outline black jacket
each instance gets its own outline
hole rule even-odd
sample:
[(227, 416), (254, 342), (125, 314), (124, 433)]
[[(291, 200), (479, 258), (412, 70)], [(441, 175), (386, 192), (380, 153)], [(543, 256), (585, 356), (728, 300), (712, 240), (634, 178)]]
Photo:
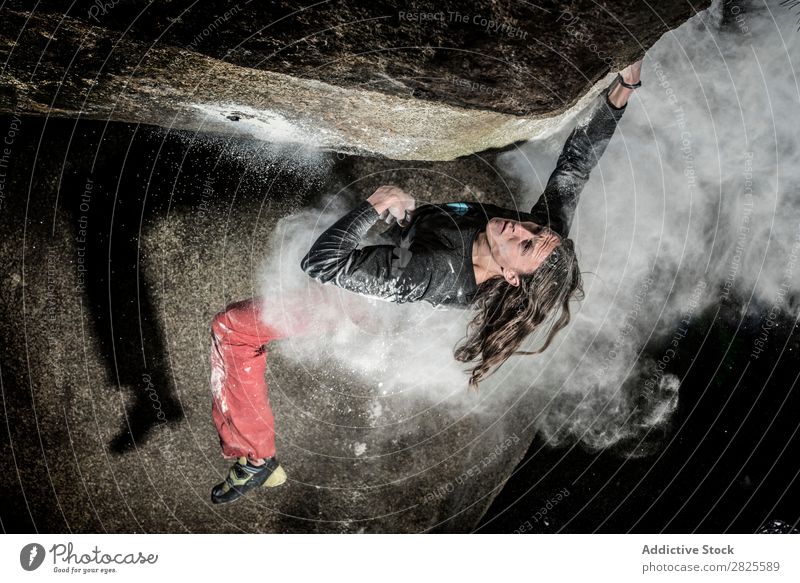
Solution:
[(423, 204), (416, 208), (408, 225), (402, 228), (396, 225), (383, 235), (388, 244), (357, 248), (361, 240), (379, 219), (379, 214), (366, 200), (325, 231), (316, 241), (301, 262), (302, 269), (310, 276), (324, 283), (330, 283), (360, 294), (400, 303), (424, 300), (436, 306), (445, 305), (464, 308), (470, 305), (477, 291), (472, 258), (472, 245), (476, 236), (493, 217), (535, 222), (550, 227), (563, 237), (567, 237), (581, 191), (611, 138), (626, 107), (616, 109), (607, 102), (607, 88), (592, 105), (593, 109), (587, 122), (575, 128), (567, 140), (545, 190), (529, 213), (481, 203), (460, 202), (435, 205)]

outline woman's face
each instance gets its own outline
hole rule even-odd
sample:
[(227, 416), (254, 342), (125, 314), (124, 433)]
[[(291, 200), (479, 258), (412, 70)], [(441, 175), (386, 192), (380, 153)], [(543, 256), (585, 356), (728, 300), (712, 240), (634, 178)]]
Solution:
[(533, 222), (523, 222), (495, 217), (488, 222), (486, 229), (486, 235), (493, 259), (503, 268), (503, 274), (507, 281), (513, 285), (519, 285), (519, 275), (533, 272), (544, 260), (561, 242), (559, 236), (550, 229), (539, 225)]

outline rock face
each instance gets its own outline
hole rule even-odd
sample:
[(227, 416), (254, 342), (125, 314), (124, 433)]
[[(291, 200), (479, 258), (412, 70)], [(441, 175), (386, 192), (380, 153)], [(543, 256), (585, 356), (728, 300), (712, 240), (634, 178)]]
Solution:
[(333, 150), (378, 155), (397, 159), (446, 160), (542, 135), (560, 122), (560, 116), (607, 84), (606, 75), (638, 57), (663, 34), (709, 3), (669, 2), (651, 6), (632, 1), (572, 3), (567, 11), (555, 2), (411, 3), (407, 6), (384, 2), (356, 4), (331, 2), (300, 9), (288, 2), (250, 3), (214, 3), (214, 7), (186, 1), (153, 6), (143, 0), (123, 3), (77, 2), (66, 17), (60, 3), (13, 2), (0, 18), (0, 55), (7, 63), (0, 86), (0, 112), (81, 117), (143, 123), (178, 129), (250, 136), (267, 141), (306, 144)]
[[(145, 3), (85, 3), (64, 19), (54, 3), (43, 3), (31, 14), (29, 2), (15, 2), (1, 12), (0, 47), (8, 62), (0, 87), (3, 137), (0, 212), (3, 270), (0, 291), (0, 339), (6, 349), (1, 374), (9, 438), (0, 442), (2, 520), (5, 530), (50, 532), (400, 532), (472, 530), (531, 442), (536, 414), (531, 386), (486, 385), (479, 416), (461, 387), (436, 402), (381, 397), (373, 384), (325, 363), (300, 367), (289, 356), (290, 345), (271, 347), (268, 379), (279, 431), (278, 446), (290, 483), (229, 508), (211, 507), (208, 491), (227, 471), (211, 420), (208, 358), (211, 318), (227, 304), (257, 292), (255, 273), (278, 221), (348, 186), (362, 194), (382, 183), (394, 183), (433, 202), (468, 199), (506, 206), (517, 205), (491, 154), (443, 162), (407, 162), (324, 153), (303, 161), (296, 148), (272, 148), (275, 141), (398, 158), (444, 160), (536, 135), (555, 124), (551, 116), (600, 88), (608, 66), (564, 26), (562, 44), (542, 45), (558, 15), (520, 22), (522, 9), (479, 4), (481, 12), (528, 30), (527, 46), (539, 60), (511, 60), (526, 39), (506, 39), (477, 26), (426, 28), (397, 18), (389, 27), (374, 16), (389, 4), (360, 9), (337, 4), (289, 15), (283, 3), (247, 3), (219, 22), (219, 12), (181, 12), (188, 4), (174, 1), (149, 17), (135, 18)], [(678, 4), (657, 16), (631, 8), (630, 17), (655, 38), (687, 15), (688, 5)], [(606, 39), (609, 54), (619, 35), (600, 12), (569, 21)], [(502, 95), (451, 80), (472, 79), (489, 86), (484, 70), (509, 89)], [(560, 53), (580, 64), (581, 75), (565, 75), (550, 63)], [(629, 62), (649, 44), (621, 42), (614, 58)], [(481, 56), (451, 58), (479, 45)], [(166, 490), (160, 482), (168, 469), (176, 479)], [(542, 85), (524, 81), (535, 72)], [(167, 132), (156, 126), (199, 133)], [(262, 142), (241, 139), (249, 133)]]

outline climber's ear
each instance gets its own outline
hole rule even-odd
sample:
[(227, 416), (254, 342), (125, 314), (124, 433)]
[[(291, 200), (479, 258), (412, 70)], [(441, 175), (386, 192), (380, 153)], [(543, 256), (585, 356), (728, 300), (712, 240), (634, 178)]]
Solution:
[(520, 286), (519, 275), (516, 270), (503, 268), (501, 267), (502, 272), (503, 276), (508, 283), (513, 286), (516, 287)]

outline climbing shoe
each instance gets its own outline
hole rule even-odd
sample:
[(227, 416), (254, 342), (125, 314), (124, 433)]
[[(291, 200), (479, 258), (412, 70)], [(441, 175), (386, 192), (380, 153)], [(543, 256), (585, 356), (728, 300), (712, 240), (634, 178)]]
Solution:
[(222, 483), (216, 485), (212, 490), (211, 499), (214, 504), (222, 504), (234, 501), (253, 489), (261, 487), (274, 487), (283, 484), (287, 478), (286, 473), (275, 458), (267, 458), (262, 466), (255, 466), (249, 463), (246, 457), (240, 457), (231, 468), (227, 477)]

